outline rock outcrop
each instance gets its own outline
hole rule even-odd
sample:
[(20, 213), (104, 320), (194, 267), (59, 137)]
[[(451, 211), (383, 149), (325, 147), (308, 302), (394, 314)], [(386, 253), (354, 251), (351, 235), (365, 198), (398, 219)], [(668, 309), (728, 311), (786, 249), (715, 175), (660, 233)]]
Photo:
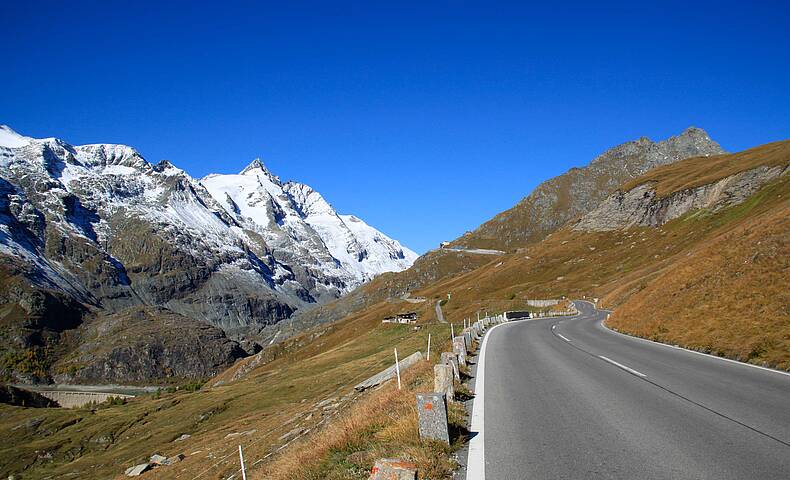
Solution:
[(643, 184), (624, 192), (619, 191), (609, 197), (591, 212), (584, 216), (573, 228), (580, 231), (609, 231), (632, 227), (656, 227), (693, 211), (703, 209), (713, 212), (741, 203), (770, 181), (786, 174), (789, 168), (785, 166), (761, 166), (716, 181), (712, 183), (671, 193), (665, 196), (658, 196), (653, 184)]
[(117, 384), (139, 384), (153, 380), (168, 380), (203, 379), (217, 374), (247, 354), (236, 341), (229, 339), (221, 329), (157, 307), (134, 307), (123, 312), (101, 317), (80, 328), (77, 333), (80, 337), (79, 348), (57, 363), (54, 381), (65, 384), (110, 382)]
[(36, 392), (25, 390), (9, 385), (0, 385), (0, 403), (4, 403), (10, 405), (32, 408), (54, 408), (59, 406), (56, 402)]

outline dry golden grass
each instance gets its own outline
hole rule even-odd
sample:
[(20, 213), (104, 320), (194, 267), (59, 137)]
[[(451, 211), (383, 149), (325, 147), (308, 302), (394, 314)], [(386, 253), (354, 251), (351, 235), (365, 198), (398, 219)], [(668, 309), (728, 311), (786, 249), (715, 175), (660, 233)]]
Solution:
[[(418, 350), (424, 351), (428, 333), (432, 334), (434, 352), (448, 346), (449, 325), (424, 324), (421, 331), (415, 333), (409, 325), (381, 325), (381, 318), (404, 307), (403, 303), (383, 302), (333, 325), (322, 326), (291, 339), (273, 351), (265, 364), (254, 369), (241, 379), (216, 387), (209, 386), (219, 379), (230, 380), (229, 375), (221, 375), (196, 393), (181, 392), (136, 398), (126, 405), (94, 411), (87, 409), (29, 409), (0, 405), (0, 434), (15, 440), (0, 445), (0, 471), (25, 475), (20, 478), (121, 478), (126, 468), (145, 460), (154, 452), (166, 455), (183, 453), (188, 456), (176, 466), (162, 467), (145, 474), (144, 478), (163, 479), (225, 479), (239, 469), (237, 449), (241, 443), (250, 464), (278, 449), (285, 442), (279, 437), (297, 427), (310, 429), (333, 413), (315, 407), (316, 402), (329, 398), (339, 398), (348, 394), (356, 383), (391, 365), (393, 346), (404, 357)], [(253, 434), (226, 439), (227, 434), (255, 430)], [(183, 433), (192, 434), (191, 438), (182, 442), (173, 441)], [(265, 465), (260, 463), (251, 469), (251, 473)], [(354, 402), (350, 399), (340, 408), (346, 408)], [(41, 455), (52, 456), (43, 461)]]
[[(685, 257), (660, 273), (642, 290), (636, 293), (614, 312), (609, 322), (611, 326), (640, 336), (664, 342), (673, 343), (740, 360), (790, 370), (790, 291), (787, 286), (790, 275), (790, 205), (785, 201), (773, 209), (752, 216), (690, 250)], [(763, 193), (777, 200), (790, 195), (787, 181)]]
[[(374, 461), (378, 458), (392, 457), (406, 459), (415, 463), (421, 479), (436, 479), (449, 478), (453, 468), (448, 456), (450, 448), (439, 443), (419, 440), (415, 393), (430, 391), (432, 386), (432, 364), (424, 360), (403, 374), (403, 390), (398, 390), (395, 382), (389, 382), (379, 389), (369, 394), (328, 427), (288, 450), (253, 478), (272, 480), (310, 480), (367, 478)], [(453, 407), (455, 421), (459, 422), (457, 407)]]

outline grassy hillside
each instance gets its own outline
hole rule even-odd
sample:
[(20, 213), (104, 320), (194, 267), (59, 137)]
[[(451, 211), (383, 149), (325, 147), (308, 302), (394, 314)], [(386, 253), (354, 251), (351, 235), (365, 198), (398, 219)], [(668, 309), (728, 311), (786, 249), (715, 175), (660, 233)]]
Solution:
[[(435, 348), (449, 340), (449, 325), (428, 324), (417, 333), (409, 325), (381, 325), (382, 316), (400, 312), (412, 304), (383, 302), (339, 323), (304, 333), (272, 349), (259, 366), (240, 379), (231, 380), (241, 363), (194, 393), (184, 390), (136, 398), (123, 405), (75, 409), (33, 409), (0, 405), (0, 433), (15, 440), (0, 446), (0, 472), (17, 474), (21, 479), (57, 478), (111, 478), (156, 452), (164, 455), (187, 454), (186, 459), (178, 465), (160, 468), (146, 476), (152, 478), (226, 478), (239, 467), (235, 453), (241, 443), (251, 464), (292, 439), (283, 436), (297, 429), (315, 428), (326, 423), (355, 400), (353, 385), (390, 365), (393, 360), (392, 348), (397, 347), (402, 357), (424, 348), (428, 333), (432, 334)], [(192, 435), (187, 440), (175, 442), (183, 434)], [(329, 398), (331, 408), (318, 405)], [(218, 380), (225, 380), (225, 384), (213, 387)]]
[(766, 189), (741, 206), (727, 213), (741, 219), (722, 229), (708, 240), (690, 249), (683, 260), (664, 270), (647, 285), (616, 310), (609, 322), (612, 327), (654, 340), (687, 346), (698, 350), (754, 363), (790, 370), (790, 291), (788, 285), (790, 265), (790, 185), (787, 179)]

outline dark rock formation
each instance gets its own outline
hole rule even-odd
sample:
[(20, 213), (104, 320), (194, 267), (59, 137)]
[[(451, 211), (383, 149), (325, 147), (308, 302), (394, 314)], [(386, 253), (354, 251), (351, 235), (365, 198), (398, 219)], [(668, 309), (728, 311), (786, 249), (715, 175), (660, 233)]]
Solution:
[(21, 389), (8, 385), (0, 385), (0, 402), (11, 405), (32, 408), (54, 408), (59, 406), (56, 402), (35, 392)]

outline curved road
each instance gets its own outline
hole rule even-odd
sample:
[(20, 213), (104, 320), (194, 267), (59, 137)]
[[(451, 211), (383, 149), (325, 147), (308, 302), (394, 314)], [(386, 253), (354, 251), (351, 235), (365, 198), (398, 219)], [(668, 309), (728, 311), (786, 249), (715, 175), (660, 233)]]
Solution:
[(484, 382), (476, 397), (471, 430), (485, 434), (471, 440), (468, 473), (468, 480), (543, 479), (790, 479), (790, 375), (743, 365), (618, 334), (600, 325), (607, 312), (595, 310), (589, 302), (576, 302), (580, 316), (519, 321), (497, 326), (488, 333), (481, 356), (477, 380)]
[(444, 317), (443, 312), (441, 307), (441, 303), (442, 299), (436, 301), (435, 305), (435, 309), (438, 322), (443, 323), (447, 323), (446, 319)]

